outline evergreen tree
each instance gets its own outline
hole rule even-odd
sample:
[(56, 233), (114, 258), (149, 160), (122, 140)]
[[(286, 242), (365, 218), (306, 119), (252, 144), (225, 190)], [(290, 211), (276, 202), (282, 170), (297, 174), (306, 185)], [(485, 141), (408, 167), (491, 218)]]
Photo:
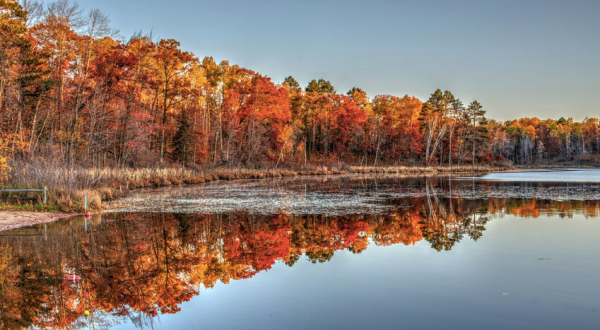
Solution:
[(173, 158), (184, 166), (185, 166), (188, 161), (193, 148), (193, 136), (191, 131), (191, 127), (188, 116), (184, 110), (182, 113), (178, 121), (178, 125), (176, 134), (174, 136), (172, 144), (173, 148)]
[(299, 91), (301, 89), (299, 83), (291, 76), (289, 76), (284, 79), (284, 83), (287, 83), (290, 88), (293, 92)]
[(355, 87), (351, 88), (346, 94), (352, 99), (356, 92), (360, 93), (364, 93), (364, 92), (361, 88)]
[(320, 79), (317, 81), (313, 79), (306, 88), (306, 92), (312, 92), (320, 94), (332, 94), (336, 93), (334, 88), (330, 82), (323, 79)]
[(477, 142), (481, 141), (482, 142), (486, 140), (487, 134), (487, 130), (485, 127), (487, 123), (487, 119), (485, 117), (486, 112), (478, 101), (475, 100), (469, 104), (465, 113), (466, 119), (472, 126), (471, 130), (472, 132), (471, 136), (472, 144), (472, 165), (475, 166), (475, 159), (477, 147)]

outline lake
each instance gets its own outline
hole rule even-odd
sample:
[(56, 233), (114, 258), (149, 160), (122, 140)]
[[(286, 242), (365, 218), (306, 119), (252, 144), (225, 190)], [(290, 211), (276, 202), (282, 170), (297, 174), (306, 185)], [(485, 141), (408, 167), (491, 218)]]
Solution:
[[(80, 217), (0, 233), (0, 328), (193, 329), (392, 329), (404, 328), (487, 329), (600, 329), (600, 170), (570, 171), (495, 173), (476, 178), (457, 177), (343, 176), (220, 182), (203, 185), (137, 191), (109, 206), (111, 211), (88, 219)], [(70, 275), (80, 276), (76, 281), (65, 280)]]

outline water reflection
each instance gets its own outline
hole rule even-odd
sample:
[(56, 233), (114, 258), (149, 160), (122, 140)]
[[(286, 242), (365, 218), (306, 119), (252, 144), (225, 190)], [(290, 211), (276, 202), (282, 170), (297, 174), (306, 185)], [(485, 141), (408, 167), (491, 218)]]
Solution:
[[(233, 280), (249, 279), (258, 273), (269, 269), (277, 262), (284, 262), (290, 267), (303, 257), (314, 263), (323, 263), (332, 259), (337, 251), (346, 250), (359, 254), (371, 246), (412, 245), (425, 240), (436, 251), (448, 251), (467, 238), (477, 241), (483, 235), (489, 221), (510, 214), (525, 217), (536, 217), (549, 214), (564, 217), (582, 214), (588, 217), (598, 217), (600, 201), (559, 201), (528, 199), (469, 199), (439, 197), (429, 185), (427, 196), (385, 200), (386, 204), (396, 205), (391, 212), (374, 214), (358, 214), (338, 216), (273, 214), (268, 216), (244, 212), (234, 212), (215, 214), (139, 213), (118, 213), (96, 216), (91, 219), (75, 218), (39, 226), (0, 233), (0, 328), (14, 329), (23, 327), (82, 328), (92, 323), (96, 328), (106, 328), (124, 321), (130, 321), (139, 326), (152, 325), (155, 316), (179, 312), (182, 303), (199, 294), (202, 289), (214, 287), (217, 282), (228, 283)], [(70, 274), (81, 276), (81, 281), (75, 282), (64, 280)], [(89, 319), (83, 316), (85, 310), (92, 311)]]
[(213, 213), (240, 211), (256, 214), (267, 214), (285, 213), (295, 215), (315, 214), (320, 215), (343, 215), (355, 213), (386, 213), (393, 209), (393, 204), (409, 197), (479, 199), (499, 198), (528, 199), (555, 201), (575, 201), (598, 200), (600, 195), (600, 183), (522, 182), (485, 181), (466, 178), (422, 177), (384, 177), (351, 175), (343, 177), (312, 177), (263, 180), (247, 180), (228, 182), (220, 182), (204, 185), (166, 188), (154, 190), (140, 190), (110, 205), (112, 211), (125, 212)]

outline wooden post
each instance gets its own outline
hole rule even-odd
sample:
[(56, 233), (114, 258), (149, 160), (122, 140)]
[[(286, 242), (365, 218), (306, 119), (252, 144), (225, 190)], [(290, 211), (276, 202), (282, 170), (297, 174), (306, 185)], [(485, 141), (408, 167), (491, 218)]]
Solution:
[(47, 186), (44, 187), (43, 196), (43, 203), (46, 204), (47, 202)]

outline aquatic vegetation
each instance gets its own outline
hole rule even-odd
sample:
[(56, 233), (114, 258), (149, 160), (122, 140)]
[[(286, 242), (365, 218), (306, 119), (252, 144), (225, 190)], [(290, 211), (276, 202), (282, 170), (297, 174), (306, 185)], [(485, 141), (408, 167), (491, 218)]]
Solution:
[[(248, 168), (215, 168), (197, 169), (180, 167), (134, 169), (130, 168), (117, 168), (89, 169), (80, 167), (71, 169), (63, 167), (37, 164), (21, 163), (12, 175), (9, 185), (15, 188), (32, 188), (46, 185), (49, 189), (48, 204), (42, 205), (42, 209), (58, 209), (64, 212), (79, 211), (84, 211), (84, 195), (88, 196), (90, 203), (88, 207), (93, 210), (101, 210), (103, 201), (110, 201), (126, 195), (131, 190), (153, 187), (163, 187), (189, 185), (220, 181), (308, 176), (320, 176), (359, 173), (363, 174), (426, 175), (458, 173), (465, 174), (483, 173), (503, 169), (496, 167), (485, 166), (439, 167), (424, 167), (418, 166), (410, 167), (398, 166), (394, 167), (324, 166), (312, 166), (295, 169), (275, 168), (256, 169)], [(22, 204), (36, 209), (40, 206), (39, 202), (35, 204)], [(1, 208), (11, 208), (15, 206), (0, 204)]]
[(107, 211), (132, 212), (214, 213), (240, 211), (258, 214), (271, 214), (282, 212), (295, 215), (310, 214), (319, 214), (330, 215), (364, 213), (385, 213), (398, 207), (397, 200), (421, 197), (475, 199), (530, 199), (552, 201), (587, 201), (600, 200), (600, 184), (561, 184), (492, 182), (481, 179), (468, 179), (452, 177), (411, 177), (345, 175), (340, 177), (308, 177), (289, 179), (284, 178), (268, 180), (221, 182), (197, 186), (164, 188), (156, 190), (144, 190), (133, 192), (119, 200), (108, 204)]

